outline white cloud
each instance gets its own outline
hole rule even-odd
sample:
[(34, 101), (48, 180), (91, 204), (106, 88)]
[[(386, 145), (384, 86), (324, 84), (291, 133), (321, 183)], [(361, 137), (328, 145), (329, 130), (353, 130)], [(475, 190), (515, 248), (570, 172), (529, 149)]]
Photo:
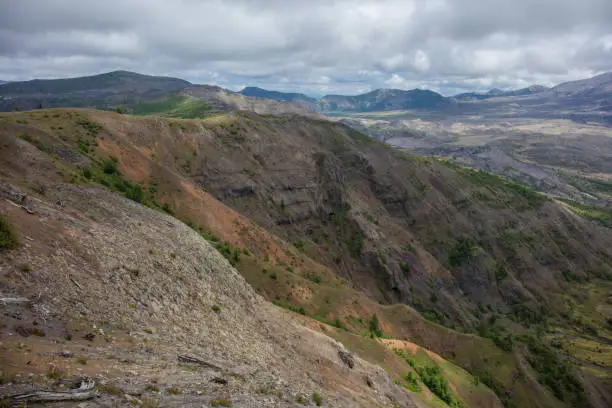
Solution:
[(534, 83), (551, 84), (597, 73), (612, 68), (612, 0), (487, 0), (232, 0), (108, 0), (104, 2), (73, 0), (0, 0), (0, 80), (21, 80), (36, 77), (63, 77), (97, 73), (117, 69), (127, 69), (150, 74), (167, 74), (202, 83), (215, 83), (235, 89), (238, 84), (258, 85), (286, 91), (353, 93), (385, 86), (406, 88), (420, 86), (445, 92), (486, 87), (512, 88)]

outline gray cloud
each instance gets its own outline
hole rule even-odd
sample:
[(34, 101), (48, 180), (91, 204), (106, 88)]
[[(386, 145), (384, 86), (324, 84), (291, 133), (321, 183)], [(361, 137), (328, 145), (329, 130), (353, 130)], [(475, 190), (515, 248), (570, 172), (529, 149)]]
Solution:
[(301, 91), (312, 94), (362, 92), (381, 87), (413, 88), (421, 87), (449, 93), (471, 89), (514, 88), (539, 83), (547, 85), (588, 76), (612, 69), (612, 2), (608, 0), (426, 0), (354, 0), (233, 0), (108, 0), (104, 1), (60, 0), (0, 0), (0, 79), (15, 80), (76, 76), (125, 69), (146, 73), (178, 76), (199, 83), (212, 83), (235, 89), (245, 85), (256, 85), (281, 90)]

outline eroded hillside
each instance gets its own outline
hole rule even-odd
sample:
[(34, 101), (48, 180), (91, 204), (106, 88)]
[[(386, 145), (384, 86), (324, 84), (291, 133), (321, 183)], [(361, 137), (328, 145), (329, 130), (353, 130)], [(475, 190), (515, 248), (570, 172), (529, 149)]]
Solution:
[[(235, 112), (199, 120), (140, 118), (91, 110), (47, 110), (3, 115), (0, 124), (4, 144), (2, 177), (41, 199), (57, 185), (71, 183), (70, 191), (101, 184), (127, 197), (182, 219), (216, 247), (264, 297), (292, 311), (312, 329), (328, 333), (370, 362), (381, 365), (396, 379), (411, 370), (410, 364), (370, 337), (385, 336), (410, 340), (464, 367), (474, 379), (450, 380), (458, 397), (466, 406), (489, 406), (498, 399), (477, 396), (464, 386), (483, 382), (495, 391), (506, 406), (606, 406), (610, 373), (607, 318), (610, 310), (597, 306), (605, 299), (610, 277), (610, 231), (579, 217), (552, 200), (504, 179), (430, 159), (405, 155), (341, 125), (297, 117), (277, 117)], [(443, 403), (426, 392), (409, 390), (404, 393), (420, 404)], [(550, 340), (592, 342), (551, 351)], [(579, 373), (571, 369), (559, 355), (571, 355), (583, 369)], [(372, 329), (373, 314), (380, 319), (380, 333)], [(592, 346), (604, 351), (594, 363)], [(90, 224), (99, 216), (85, 213)]]

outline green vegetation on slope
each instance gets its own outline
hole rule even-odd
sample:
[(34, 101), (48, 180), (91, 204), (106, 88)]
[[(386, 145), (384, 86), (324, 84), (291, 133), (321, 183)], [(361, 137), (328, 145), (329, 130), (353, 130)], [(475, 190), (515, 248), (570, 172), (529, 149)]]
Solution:
[(559, 198), (559, 200), (567, 204), (569, 209), (575, 213), (581, 216), (586, 218), (597, 222), (607, 227), (612, 227), (612, 208), (607, 208), (594, 205), (587, 204), (583, 204), (572, 200), (564, 198)]
[(0, 215), (0, 249), (11, 249), (17, 246), (18, 242), (18, 238), (17, 234), (14, 229), (6, 218)]
[[(397, 355), (405, 359), (408, 364), (414, 369), (424, 384), (428, 387), (431, 392), (451, 407), (455, 408), (459, 408), (465, 405), (453, 395), (449, 387), (448, 381), (443, 376), (439, 366), (437, 365), (420, 365), (412, 358), (404, 353), (401, 349), (394, 350)], [(407, 378), (408, 384), (419, 385), (414, 380), (412, 373), (408, 373), (405, 377), (409, 377), (410, 381)]]
[(210, 110), (210, 106), (202, 100), (191, 96), (178, 94), (158, 101), (144, 102), (138, 103), (131, 106), (132, 112), (137, 115), (155, 115), (178, 118), (200, 118), (206, 116)]

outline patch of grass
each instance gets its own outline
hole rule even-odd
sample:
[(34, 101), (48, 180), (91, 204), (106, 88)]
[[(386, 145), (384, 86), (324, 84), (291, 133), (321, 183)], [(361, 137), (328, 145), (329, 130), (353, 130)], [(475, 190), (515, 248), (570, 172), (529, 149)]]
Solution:
[(204, 100), (186, 95), (181, 95), (177, 94), (161, 100), (136, 104), (132, 108), (132, 112), (136, 115), (155, 115), (179, 118), (196, 118), (205, 117), (209, 112), (211, 108)]
[(312, 397), (312, 401), (314, 402), (316, 406), (321, 406), (323, 403), (323, 399), (321, 395), (317, 392), (313, 392)]
[(15, 381), (16, 375), (12, 373), (6, 373), (2, 372), (4, 373), (0, 373), (0, 385), (11, 383)]
[(103, 393), (105, 393), (111, 395), (119, 396), (124, 394), (124, 391), (119, 387), (118, 387), (111, 383), (107, 383), (103, 385), (98, 385), (98, 390)]
[(9, 222), (0, 214), (0, 249), (12, 249), (16, 247), (19, 242), (18, 236), (15, 230)]
[(559, 200), (565, 202), (568, 206), (570, 210), (579, 215), (583, 217), (597, 222), (604, 226), (608, 227), (612, 227), (612, 208), (601, 207), (594, 205), (582, 204), (572, 200), (564, 198), (559, 198)]
[(298, 306), (285, 303), (282, 302), (277, 300), (273, 300), (272, 303), (277, 306), (284, 308), (285, 308), (299, 314), (303, 315), (307, 315), (306, 311), (305, 310), (302, 306)]
[(79, 357), (77, 360), (78, 363), (82, 365), (87, 365), (88, 360), (84, 357)]
[(214, 305), (213, 304), (212, 309), (215, 313), (220, 313), (221, 309), (222, 308), (218, 305)]
[(160, 406), (160, 402), (158, 399), (152, 398), (144, 398), (142, 401), (141, 405), (140, 403), (140, 408), (159, 408)]
[(174, 388), (169, 388), (166, 390), (168, 394), (173, 395), (182, 395), (183, 393), (182, 391), (178, 389), (173, 387)]
[(237, 248), (233, 247), (230, 243), (226, 241), (225, 243), (218, 242), (213, 246), (229, 261), (232, 266), (237, 266), (240, 262), (240, 255), (241, 251)]
[(76, 124), (82, 127), (86, 130), (87, 134), (91, 136), (95, 136), (104, 128), (100, 124), (90, 121), (86, 119), (81, 119), (76, 122)]
[(528, 360), (530, 364), (538, 374), (538, 381), (549, 388), (558, 399), (566, 401), (570, 400), (575, 401), (582, 398), (583, 390), (582, 384), (574, 375), (572, 366), (568, 361), (561, 359), (557, 353), (550, 347), (542, 343), (535, 336), (529, 336), (523, 338), (527, 343), (530, 354)]
[(355, 258), (360, 258), (363, 247), (364, 242), (364, 238), (362, 234), (356, 232), (351, 234), (349, 238), (346, 243), (350, 254)]
[(546, 196), (539, 193), (535, 190), (531, 188), (500, 176), (481, 169), (473, 169), (459, 165), (449, 160), (442, 160), (441, 163), (453, 169), (466, 179), (475, 184), (495, 191), (498, 198), (494, 199), (494, 207), (508, 206), (521, 211), (529, 209), (537, 208), (547, 200)]
[(153, 384), (148, 384), (150, 385), (146, 385), (145, 388), (146, 391), (159, 392), (160, 390), (158, 386)]
[(216, 400), (211, 400), (210, 403), (211, 407), (232, 407), (232, 402), (228, 400), (224, 399), (214, 399)]
[(117, 192), (132, 200), (146, 205), (152, 208), (159, 208), (159, 204), (155, 202), (154, 196), (149, 191), (145, 191), (140, 185), (131, 182), (124, 178), (117, 166), (118, 159), (113, 157), (97, 164), (92, 169), (83, 169), (83, 176), (87, 179), (97, 182), (108, 188), (112, 191)]
[(19, 334), (25, 337), (34, 336), (43, 337), (46, 335), (45, 334), (44, 330), (38, 327), (33, 327), (16, 326), (15, 331)]
[(25, 263), (19, 266), (20, 271), (25, 272), (30, 272), (32, 269), (30, 265)]
[(378, 220), (371, 215), (372, 214), (366, 213), (365, 216), (366, 219), (372, 223), (376, 225), (380, 225), (379, 224)]
[(61, 379), (63, 375), (61, 371), (56, 367), (51, 367), (47, 372), (46, 374), (47, 378), (54, 380), (59, 380)]
[(308, 279), (312, 282), (316, 284), (320, 284), (321, 282), (321, 277), (318, 275), (312, 272), (310, 272), (306, 274), (306, 278)]
[(46, 153), (49, 153), (49, 149), (40, 141), (39, 140), (34, 138), (27, 133), (23, 133), (19, 134), (19, 138), (29, 143), (35, 147), (39, 150)]

